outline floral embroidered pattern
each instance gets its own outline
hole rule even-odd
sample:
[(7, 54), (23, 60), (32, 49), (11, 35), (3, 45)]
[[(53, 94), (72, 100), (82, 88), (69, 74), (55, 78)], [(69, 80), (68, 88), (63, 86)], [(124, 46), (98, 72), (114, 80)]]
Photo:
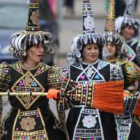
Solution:
[(21, 122), (20, 123), (22, 129), (28, 131), (29, 131), (34, 129), (36, 124), (35, 119), (30, 117), (26, 117), (28, 118), (22, 118)]
[(97, 122), (95, 117), (91, 115), (87, 115), (89, 116), (85, 116), (83, 120), (82, 119), (83, 125), (83, 126), (87, 128), (91, 128), (95, 126)]
[(89, 16), (88, 16), (84, 19), (84, 23), (85, 29), (90, 29), (90, 30), (94, 28), (94, 22), (93, 17)]

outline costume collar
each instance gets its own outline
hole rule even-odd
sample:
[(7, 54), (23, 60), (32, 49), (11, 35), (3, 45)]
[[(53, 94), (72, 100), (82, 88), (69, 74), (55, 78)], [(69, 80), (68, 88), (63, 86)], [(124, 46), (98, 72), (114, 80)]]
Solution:
[(91, 63), (87, 63), (82, 61), (82, 64), (87, 65), (93, 65), (97, 64), (100, 60), (101, 59), (97, 59), (95, 62)]

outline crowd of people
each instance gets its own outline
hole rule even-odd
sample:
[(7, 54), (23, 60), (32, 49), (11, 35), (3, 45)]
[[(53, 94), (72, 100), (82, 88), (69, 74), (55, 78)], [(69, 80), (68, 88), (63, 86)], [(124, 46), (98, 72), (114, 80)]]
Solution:
[[(71, 47), (71, 53), (68, 53), (67, 58), (68, 64), (64, 67), (50, 66), (43, 62), (42, 58), (46, 52), (51, 53), (53, 49), (49, 46), (52, 42), (52, 34), (49, 32), (44, 32), (40, 30), (39, 21), (39, 0), (29, 0), (29, 11), (26, 29), (12, 35), (10, 39), (10, 49), (13, 54), (18, 60), (18, 62), (8, 64), (4, 62), (0, 64), (0, 139), (3, 140), (72, 140), (140, 140), (140, 56), (140, 41), (136, 38), (139, 36), (140, 28), (140, 21), (134, 17), (134, 14), (136, 2), (135, 0), (130, 0), (126, 7), (123, 15), (115, 19), (115, 0), (109, 0), (108, 5), (108, 12), (107, 12), (105, 29), (104, 33), (96, 33), (90, 0), (83, 0), (83, 16), (81, 19), (83, 22), (83, 31), (73, 39)], [(2, 93), (7, 93), (10, 103), (12, 107), (3, 120), (2, 118), (2, 112), (3, 108), (2, 103)], [(50, 98), (55, 98), (58, 117), (57, 119), (51, 110), (48, 103)], [(70, 109), (67, 119), (65, 121), (65, 111)]]

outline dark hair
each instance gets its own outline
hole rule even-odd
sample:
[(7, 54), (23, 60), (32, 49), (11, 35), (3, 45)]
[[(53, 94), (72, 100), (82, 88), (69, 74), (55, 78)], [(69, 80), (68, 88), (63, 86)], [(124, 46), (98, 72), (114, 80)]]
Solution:
[(140, 23), (138, 19), (129, 18), (125, 18), (122, 23), (120, 31), (121, 34), (122, 32), (122, 31), (126, 26), (130, 26), (134, 28), (135, 34), (134, 32), (134, 37), (137, 37), (139, 35), (139, 31)]
[(122, 25), (121, 32), (121, 36), (122, 34), (122, 30), (123, 32), (124, 28), (129, 27), (133, 27), (134, 31), (135, 31), (134, 35), (135, 35), (137, 31), (136, 30), (135, 26), (133, 25), (129, 25), (128, 23), (126, 24), (123, 26)]
[(123, 59), (123, 55), (125, 54), (121, 54), (121, 46), (120, 48), (118, 44), (115, 43), (117, 42), (111, 41), (113, 42), (109, 41), (106, 41), (109, 42), (114, 43), (116, 48), (115, 57), (118, 57)]

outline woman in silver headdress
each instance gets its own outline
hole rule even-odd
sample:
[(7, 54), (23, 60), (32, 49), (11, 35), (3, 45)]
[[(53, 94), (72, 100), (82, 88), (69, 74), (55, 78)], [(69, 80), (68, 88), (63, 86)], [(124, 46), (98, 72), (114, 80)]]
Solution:
[[(68, 78), (68, 79), (72, 79), (76, 81), (78, 85), (77, 89), (74, 95), (70, 95), (69, 99), (75, 99), (71, 102), (75, 105), (70, 111), (68, 115), (67, 124), (68, 132), (71, 140), (80, 140), (78, 139), (84, 140), (86, 139), (115, 140), (116, 137), (115, 132), (115, 126), (114, 128), (115, 122), (112, 122), (109, 120), (113, 120), (113, 114), (109, 113), (101, 111), (101, 112), (95, 107), (91, 108), (93, 101), (95, 93), (94, 89), (94, 85), (101, 85), (101, 83), (118, 80), (122, 80), (122, 74), (119, 66), (101, 60), (102, 53), (102, 49), (105, 43), (105, 39), (102, 34), (95, 33), (94, 22), (91, 5), (89, 0), (83, 0), (83, 35), (79, 35), (75, 37), (71, 45), (72, 53), (68, 54), (68, 58), (69, 66), (63, 68), (63, 71)], [(106, 102), (106, 100), (102, 101), (102, 105)], [(105, 90), (103, 95), (108, 94)], [(113, 105), (109, 104), (107, 108)], [(107, 122), (111, 122), (111, 125), (110, 123)], [(109, 100), (109, 98), (106, 99)]]
[[(138, 76), (138, 73), (139, 69), (137, 65), (132, 62), (126, 61), (125, 59), (127, 51), (125, 47), (125, 43), (124, 37), (120, 36), (115, 30), (115, 9), (114, 11), (115, 5), (114, 0), (110, 0), (108, 15), (107, 15), (105, 31), (104, 35), (106, 43), (103, 49), (103, 53), (102, 55), (104, 60), (106, 60), (112, 63), (114, 63), (120, 65), (122, 67), (124, 75), (125, 87), (129, 85), (131, 81), (136, 80), (136, 76)], [(136, 87), (133, 87), (132, 92), (135, 92), (138, 88), (138, 86), (134, 86)], [(132, 71), (130, 70), (131, 68), (132, 70)]]
[(124, 13), (124, 16), (119, 16), (121, 17), (116, 18), (115, 25), (116, 23), (116, 32), (117, 32), (122, 36), (124, 37), (126, 44), (125, 48), (127, 48), (127, 55), (126, 60), (131, 61), (138, 65), (140, 68), (140, 43), (138, 39), (135, 38), (139, 36), (140, 28), (140, 21), (138, 19), (134, 18), (134, 14), (136, 1), (134, 0), (130, 0), (130, 2), (128, 4)]
[[(127, 6), (125, 11), (124, 16), (120, 17), (119, 16), (116, 20), (116, 31), (125, 38), (125, 43), (126, 41), (125, 49), (126, 47), (127, 53), (126, 51), (127, 56), (126, 60), (131, 61), (138, 65), (140, 68), (140, 41), (136, 38), (139, 36), (140, 28), (140, 21), (138, 19), (134, 18), (134, 14), (136, 2), (135, 0), (130, 0), (130, 1)], [(132, 140), (135, 139), (135, 140), (140, 139), (139, 132), (140, 134), (140, 118), (136, 117), (135, 120), (136, 124), (134, 123), (133, 122), (132, 129), (132, 135), (130, 135), (130, 136)], [(138, 91), (140, 91), (140, 81), (138, 81)]]
[[(0, 140), (18, 140), (16, 139), (23, 140), (27, 139), (34, 140), (67, 140), (62, 126), (51, 111), (48, 102), (48, 98), (40, 96), (35, 96), (31, 92), (48, 92), (50, 82), (49, 75), (50, 66), (46, 65), (47, 64), (41, 62), (43, 56), (46, 51), (52, 52), (51, 48), (49, 48), (49, 45), (52, 41), (52, 35), (48, 32), (44, 32), (40, 31), (39, 24), (39, 5), (38, 0), (29, 0), (29, 16), (26, 31), (22, 31), (11, 36), (11, 41), (10, 39), (11, 46), (11, 50), (13, 54), (19, 61), (15, 63), (10, 64), (4, 63), (0, 64), (0, 92), (5, 92), (8, 90), (13, 93), (13, 92), (22, 93), (27, 92), (32, 94), (27, 95), (19, 96), (9, 96), (9, 100), (12, 107), (10, 111), (6, 116), (2, 122), (0, 122)], [(2, 117), (2, 97), (0, 96), (1, 101), (0, 108), (0, 121)], [(56, 83), (60, 83), (58, 78)]]
[[(137, 90), (138, 90), (138, 85), (135, 83), (137, 83), (138, 75), (140, 78), (140, 73), (139, 75), (140, 70), (136, 64), (132, 62), (127, 61), (124, 59), (127, 51), (125, 47), (124, 38), (117, 33), (115, 31), (115, 19), (114, 0), (110, 0), (109, 9), (109, 11), (107, 17), (107, 21), (104, 35), (106, 42), (106, 43), (103, 50), (103, 59), (117, 65), (121, 66), (123, 74), (124, 84), (124, 90), (126, 94), (130, 96), (134, 96), (135, 95)], [(131, 126), (135, 123), (131, 122), (133, 121), (133, 116), (131, 112), (130, 106), (132, 102), (130, 103), (129, 103), (128, 107), (130, 110), (124, 110), (124, 114), (120, 115), (115, 115), (115, 120), (117, 128), (117, 136), (118, 140), (128, 140), (131, 136)], [(127, 106), (126, 104), (126, 100), (125, 102), (125, 106)], [(137, 102), (136, 100), (135, 104)]]

